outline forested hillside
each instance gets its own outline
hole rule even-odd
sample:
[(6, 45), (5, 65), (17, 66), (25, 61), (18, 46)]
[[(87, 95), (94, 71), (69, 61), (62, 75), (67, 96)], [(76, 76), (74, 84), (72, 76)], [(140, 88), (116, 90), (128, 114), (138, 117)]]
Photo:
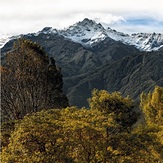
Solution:
[[(154, 74), (155, 70), (153, 66), (163, 61), (157, 61), (162, 55), (161, 50), (154, 55), (146, 54), (130, 56), (118, 61), (111, 63), (106, 67), (103, 65), (99, 71), (81, 80), (81, 85), (89, 79), (89, 86), (93, 90), (89, 97), (84, 94), (84, 89), (76, 87), (75, 89), (79, 96), (72, 96), (74, 102), (79, 102), (81, 97), (87, 98), (88, 104), (88, 108), (82, 107), (70, 106), (67, 98), (62, 90), (63, 84), (61, 70), (56, 64), (54, 59), (47, 54), (40, 45), (29, 40), (19, 39), (14, 44), (12, 50), (5, 54), (2, 67), (1, 65), (1, 101), (2, 111), (1, 140), (1, 163), (15, 163), (19, 162), (28, 163), (34, 162), (39, 163), (125, 163), (161, 163), (163, 160), (163, 88), (155, 85), (154, 81), (162, 82), (161, 74)], [(140, 98), (140, 102), (134, 100), (127, 95), (127, 91), (125, 92), (126, 96), (116, 91), (109, 92), (103, 89), (102, 83), (98, 83), (98, 75), (103, 75), (107, 78), (106, 82), (110, 79), (116, 89), (123, 83), (126, 83), (125, 90), (135, 91)], [(153, 91), (148, 88), (148, 93), (137, 91), (137, 87), (132, 86), (132, 82), (140, 83), (137, 79), (142, 78), (149, 82), (141, 83), (145, 86), (152, 83)], [(142, 73), (145, 69), (145, 67), (149, 67), (146, 75)], [(123, 76), (123, 81), (118, 81), (118, 76)], [(101, 88), (95, 89), (98, 84), (101, 84)], [(115, 71), (111, 70), (111, 67), (115, 67)], [(111, 80), (113, 73), (115, 78)], [(152, 75), (153, 79), (148, 77)], [(90, 83), (95, 80), (94, 84)], [(132, 72), (131, 74), (125, 72)], [(109, 76), (104, 74), (110, 74)], [(122, 75), (129, 74), (126, 76)]]
[[(108, 92), (120, 91), (124, 96), (129, 95), (135, 100), (139, 100), (139, 96), (142, 91), (149, 92), (147, 91), (153, 90), (156, 85), (163, 87), (163, 71), (162, 67), (163, 63), (163, 52), (161, 48), (157, 51), (145, 52), (141, 52), (133, 46), (123, 44), (122, 42), (116, 41), (108, 37), (101, 41), (95, 43), (90, 47), (83, 46), (82, 44), (73, 41), (55, 33), (48, 32), (44, 29), (38, 33), (34, 33), (25, 35), (21, 35), (21, 37), (34, 41), (41, 45), (45, 50), (49, 57), (51, 57), (55, 60), (57, 65), (61, 68), (61, 72), (63, 76), (63, 90), (69, 99), (69, 104), (81, 107), (83, 106), (88, 107), (87, 97), (88, 99), (91, 95), (91, 92), (94, 88), (107, 90)], [(12, 49), (13, 39), (6, 44), (2, 50), (2, 60), (4, 57), (5, 53)]]
[(112, 93), (111, 94), (104, 90), (94, 90), (91, 97), (89, 99), (89, 109), (84, 108), (70, 107), (63, 109), (55, 109), (45, 110), (25, 116), (22, 120), (9, 121), (2, 124), (1, 132), (2, 148), (1, 157), (3, 163), (15, 162), (27, 162), (50, 163), (54, 162), (61, 163), (100, 163), (124, 163), (128, 162), (133, 163), (161, 163), (163, 160), (163, 88), (159, 87), (155, 87), (154, 91), (148, 94), (142, 93), (141, 96), (140, 108), (142, 112), (141, 116), (133, 111), (133, 100), (128, 97), (122, 97), (120, 93), (116, 92)]

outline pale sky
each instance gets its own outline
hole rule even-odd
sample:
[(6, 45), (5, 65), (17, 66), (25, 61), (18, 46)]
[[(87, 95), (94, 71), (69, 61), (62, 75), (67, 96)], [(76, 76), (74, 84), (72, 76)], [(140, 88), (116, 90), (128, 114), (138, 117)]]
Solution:
[(146, 32), (150, 32), (163, 33), (163, 0), (0, 0), (0, 35), (4, 34), (11, 35), (16, 35), (16, 34), (37, 32), (43, 28), (48, 26), (59, 29), (66, 27), (73, 24), (86, 18), (92, 19), (103, 24), (103, 25), (108, 26), (121, 32), (128, 33)]

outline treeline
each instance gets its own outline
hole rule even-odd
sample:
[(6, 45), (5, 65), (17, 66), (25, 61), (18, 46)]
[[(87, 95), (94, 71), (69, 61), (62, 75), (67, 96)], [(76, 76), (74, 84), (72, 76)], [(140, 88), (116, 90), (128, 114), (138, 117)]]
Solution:
[(128, 97), (124, 97), (118, 92), (110, 93), (104, 90), (92, 90), (92, 96), (88, 100), (89, 104), (89, 108), (85, 108), (69, 107), (67, 99), (62, 90), (62, 76), (59, 69), (55, 64), (53, 58), (49, 59), (47, 55), (39, 45), (28, 40), (24, 40), (20, 39), (15, 45), (12, 51), (7, 54), (5, 64), (1, 68), (2, 80), (2, 112), (1, 139), (1, 163), (15, 163), (19, 162), (28, 163), (115, 163), (159, 163), (163, 162), (163, 87), (156, 86), (153, 92), (140, 94), (140, 112), (136, 112), (134, 105), (134, 101)]

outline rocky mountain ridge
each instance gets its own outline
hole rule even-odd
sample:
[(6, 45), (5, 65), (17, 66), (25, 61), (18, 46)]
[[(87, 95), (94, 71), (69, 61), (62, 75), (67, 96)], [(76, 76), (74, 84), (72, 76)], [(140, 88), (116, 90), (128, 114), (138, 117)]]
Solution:
[[(108, 36), (108, 32), (116, 34), (122, 38), (130, 37), (131, 36), (120, 33), (108, 28), (107, 30), (101, 25), (87, 19), (67, 29), (59, 31), (53, 28), (47, 27), (38, 32), (19, 36), (31, 40), (40, 44), (50, 56), (55, 59), (57, 65), (60, 66), (63, 75), (64, 87), (64, 91), (67, 95), (71, 105), (76, 105), (80, 107), (87, 106), (87, 98), (91, 96), (91, 92), (94, 88), (101, 89), (105, 89), (110, 92), (115, 91), (120, 91), (124, 95), (130, 95), (133, 99), (138, 99), (141, 92), (144, 91), (146, 92), (152, 89), (156, 85), (163, 86), (163, 71), (162, 67), (163, 63), (163, 47), (151, 52), (138, 50), (134, 45), (131, 45), (118, 40), (118, 41)], [(17, 37), (15, 37), (6, 43), (2, 50), (2, 57), (12, 48), (13, 42)], [(144, 34), (140, 34), (140, 37), (137, 34), (132, 36), (137, 38), (146, 37)], [(149, 35), (156, 38), (157, 34)], [(90, 29), (90, 23), (92, 24)]]
[(134, 46), (138, 49), (142, 51), (148, 51), (157, 50), (161, 47), (163, 46), (163, 34), (157, 33), (137, 33), (129, 35), (121, 32), (118, 32), (115, 30), (108, 27), (106, 30), (101, 24), (94, 21), (86, 18), (86, 19), (75, 24), (66, 29), (62, 30), (58, 30), (48, 27), (50, 28), (44, 28), (41, 32), (46, 33), (44, 34), (51, 33), (56, 33), (65, 37), (73, 41), (81, 44), (85, 46), (90, 47), (97, 43), (98, 43), (109, 37), (110, 38), (116, 41), (119, 41), (125, 44)]
[[(110, 38), (116, 41), (119, 41), (127, 45), (132, 45), (136, 47), (138, 49), (142, 51), (148, 51), (157, 50), (162, 47), (163, 47), (163, 34), (159, 33), (138, 33), (130, 34), (132, 35), (122, 33), (108, 27), (109, 28), (104, 28), (101, 24), (87, 18), (86, 18), (82, 21), (80, 21), (73, 25), (67, 28), (62, 30), (58, 30), (51, 27), (46, 27), (40, 31), (35, 33), (31, 33), (27, 35), (33, 35), (37, 36), (40, 34), (52, 35), (56, 34), (64, 37), (65, 38), (69, 39), (74, 42), (79, 43), (86, 47), (91, 47), (98, 43), (99, 43), (107, 38)], [(9, 41), (7, 40), (13, 39), (13, 37), (9, 37), (7, 38), (1, 37), (0, 42), (0, 48), (2, 48), (6, 42), (6, 40)], [(16, 37), (20, 37), (21, 35), (17, 36), (13, 36)]]

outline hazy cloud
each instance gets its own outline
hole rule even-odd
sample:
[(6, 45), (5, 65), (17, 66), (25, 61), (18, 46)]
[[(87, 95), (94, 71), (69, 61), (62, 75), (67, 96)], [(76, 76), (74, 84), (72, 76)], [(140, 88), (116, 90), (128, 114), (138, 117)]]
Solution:
[(163, 9), (162, 11), (163, 1), (161, 0), (48, 0), (44, 1), (36, 0), (0, 0), (0, 33), (11, 34), (15, 34), (32, 32), (36, 32), (46, 26), (51, 26), (54, 28), (61, 28), (66, 27), (80, 21), (86, 17), (102, 23), (105, 25), (112, 27), (118, 30), (130, 33), (135, 32), (143, 31), (153, 32), (151, 31), (159, 32), (163, 32)]

